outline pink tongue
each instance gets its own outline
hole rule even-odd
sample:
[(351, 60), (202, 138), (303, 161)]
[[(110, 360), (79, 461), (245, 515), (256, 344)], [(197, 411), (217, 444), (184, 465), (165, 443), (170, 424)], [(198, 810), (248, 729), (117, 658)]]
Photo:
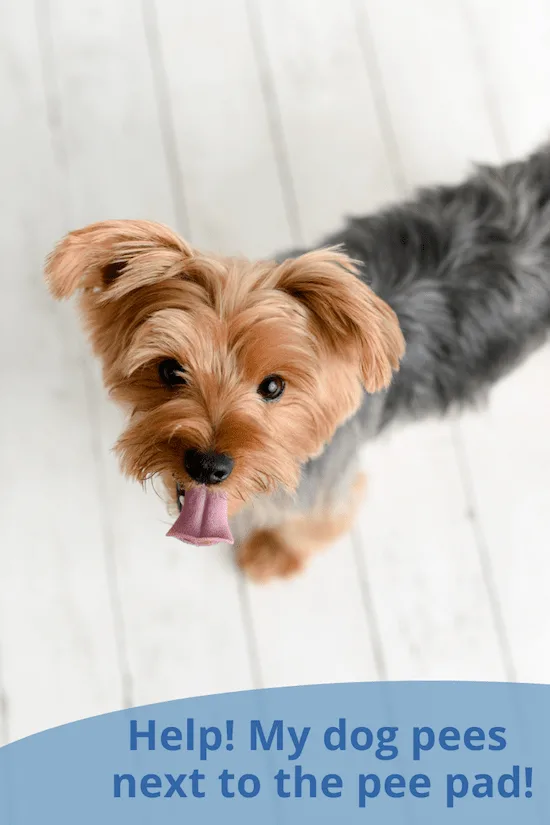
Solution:
[(185, 491), (182, 511), (167, 535), (178, 539), (184, 542), (200, 546), (207, 546), (222, 542), (233, 543), (233, 538), (228, 524), (227, 499), (225, 495), (211, 492), (205, 485)]

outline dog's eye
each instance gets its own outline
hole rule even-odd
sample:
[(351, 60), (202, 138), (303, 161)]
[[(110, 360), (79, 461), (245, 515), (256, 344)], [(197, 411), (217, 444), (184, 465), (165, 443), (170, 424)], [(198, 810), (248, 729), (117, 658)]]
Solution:
[(168, 387), (172, 387), (186, 384), (185, 371), (184, 369), (178, 361), (174, 359), (167, 359), (160, 362), (158, 366), (158, 371), (159, 377), (163, 384)]
[(266, 401), (275, 401), (283, 394), (285, 387), (285, 382), (279, 375), (269, 375), (260, 383), (257, 389), (260, 396)]

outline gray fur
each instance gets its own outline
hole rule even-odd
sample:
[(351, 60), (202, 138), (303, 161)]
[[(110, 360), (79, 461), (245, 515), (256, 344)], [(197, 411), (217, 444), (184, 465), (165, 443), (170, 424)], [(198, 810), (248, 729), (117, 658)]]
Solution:
[(330, 503), (347, 494), (359, 447), (393, 423), (444, 414), (452, 408), (476, 403), (499, 378), (503, 377), (546, 339), (550, 328), (550, 145), (546, 145), (526, 160), (497, 167), (481, 166), (461, 185), (435, 187), (419, 191), (415, 199), (370, 217), (352, 219), (343, 230), (327, 238), (323, 244), (341, 244), (349, 255), (360, 263), (362, 279), (395, 310), (405, 337), (406, 355), (388, 391), (366, 396), (357, 414), (340, 428), (322, 454), (305, 465), (296, 497), (280, 494), (246, 509), (234, 525), (238, 540), (259, 525), (277, 525), (292, 511), (306, 511), (316, 502)]

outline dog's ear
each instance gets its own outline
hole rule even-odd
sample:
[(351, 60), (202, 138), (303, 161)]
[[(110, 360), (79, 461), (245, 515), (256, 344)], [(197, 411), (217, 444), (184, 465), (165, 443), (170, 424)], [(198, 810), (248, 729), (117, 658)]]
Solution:
[(337, 248), (332, 247), (306, 253), (294, 259), (288, 259), (278, 266), (273, 274), (275, 278), (274, 286), (293, 296), (305, 306), (314, 321), (316, 333), (327, 347), (343, 357), (350, 357), (350, 353), (356, 352), (360, 362), (360, 376), (367, 391), (374, 392), (386, 387), (390, 382), (393, 371), (398, 369), (400, 360), (404, 352), (404, 340), (397, 317), (393, 310), (358, 277), (357, 267), (349, 257)]
[(70, 233), (61, 241), (47, 258), (45, 270), (46, 278), (52, 293), (58, 299), (69, 297), (78, 289), (93, 289), (105, 293), (105, 297), (118, 298), (139, 286), (170, 278), (180, 272), (184, 263), (193, 255), (192, 250), (186, 242), (166, 226), (149, 221), (115, 220), (96, 223)]

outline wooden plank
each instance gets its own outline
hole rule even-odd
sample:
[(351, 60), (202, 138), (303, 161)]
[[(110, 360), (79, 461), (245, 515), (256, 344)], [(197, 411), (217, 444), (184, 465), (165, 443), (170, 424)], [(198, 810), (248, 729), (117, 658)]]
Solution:
[(476, 51), (482, 71), (489, 106), (500, 130), (506, 152), (514, 156), (530, 152), (540, 143), (547, 139), (550, 131), (550, 115), (548, 111), (548, 78), (550, 74), (550, 9), (546, 0), (515, 0), (505, 3), (494, 0), (464, 0), (464, 8), (471, 35), (472, 46)]
[(179, 161), (182, 170), (192, 239), (198, 246), (229, 254), (242, 253), (250, 256), (267, 255), (292, 243), (292, 237), (288, 219), (289, 205), (280, 184), (284, 171), (275, 136), (270, 131), (269, 115), (262, 98), (261, 76), (256, 64), (243, 0), (205, 0), (199, 3), (174, 3), (169, 0), (159, 0), (157, 4), (161, 54), (164, 64)]
[(307, 0), (297, 3), (290, 0), (263, 0), (259, 3), (249, 3), (257, 51), (273, 84), (273, 104), (279, 116), (298, 208), (301, 234), (307, 244), (318, 242), (322, 234), (337, 229), (345, 215), (362, 214), (386, 202), (395, 193), (395, 178), (389, 162), (389, 139), (379, 119), (379, 104), (367, 71), (360, 36), (350, 2), (333, 3)]
[(294, 579), (262, 585), (250, 585), (249, 593), (259, 654), (262, 683), (267, 686), (371, 680), (379, 676), (376, 654), (376, 642), (375, 629), (370, 626), (365, 608), (350, 536), (313, 558), (306, 570)]
[(480, 518), (483, 539), (487, 549), (487, 562), (491, 565), (501, 601), (503, 621), (513, 654), (517, 676), (520, 681), (550, 682), (550, 665), (547, 654), (550, 635), (550, 618), (548, 610), (548, 583), (550, 576), (548, 549), (550, 545), (550, 443), (548, 437), (548, 422), (550, 418), (550, 389), (548, 383), (550, 364), (550, 348), (546, 346), (530, 359), (526, 365), (497, 386), (493, 391), (488, 409), (484, 413), (469, 413), (460, 423), (476, 509)]
[(50, 26), (53, 94), (59, 110), (60, 130), (68, 172), (71, 218), (78, 223), (115, 218), (146, 218), (173, 224), (175, 216), (170, 183), (171, 170), (166, 163), (151, 70), (140, 8), (126, 0), (116, 3), (88, 0), (75, 4), (67, 0), (54, 0), (50, 4), (49, 22), (45, 15), (44, 28)]
[(474, 529), (455, 456), (449, 424), (445, 422), (425, 422), (397, 431), (365, 449), (366, 465), (370, 479), (369, 495), (359, 525), (371, 595), (382, 638), (386, 675), (392, 679), (506, 679), (505, 661), (500, 647), (495, 618), (492, 613), (475, 538)]
[[(395, 435), (391, 442), (371, 447), (371, 496), (360, 522), (365, 543), (366, 565), (384, 644), (388, 675), (392, 678), (501, 678), (511, 674), (512, 665), (500, 622), (500, 605), (491, 577), (483, 566), (471, 496), (457, 463), (460, 438), (456, 439), (450, 423), (427, 423)], [(423, 0), (413, 5), (393, 0), (356, 0), (359, 24), (363, 31), (365, 48), (371, 49), (398, 144), (397, 150), (402, 174), (409, 186), (460, 179), (472, 160), (498, 160), (499, 149), (468, 35), (468, 29), (458, 3)]]
[(414, 4), (400, 0), (355, 0), (366, 43), (373, 51), (379, 69), (385, 97), (398, 143), (403, 171), (408, 184), (460, 180), (472, 160), (489, 161), (498, 159), (498, 147), (492, 130), (484, 92), (473, 57), (466, 24), (457, 0), (420, 0)]
[(3, 106), (2, 151), (0, 158), (0, 177), (5, 197), (0, 225), (0, 244), (3, 256), (3, 320), (0, 326), (3, 392), (0, 433), (3, 477), (0, 524), (0, 549), (2, 572), (0, 579), (0, 645), (7, 719), (5, 738), (14, 739), (51, 726), (116, 708), (122, 702), (122, 685), (104, 551), (103, 518), (100, 505), (84, 381), (73, 315), (54, 305), (42, 282), (42, 259), (63, 229), (63, 182), (55, 163), (48, 126), (33, 3), (24, 1), (0, 6), (0, 91)]
[[(100, 421), (105, 503), (111, 526), (115, 566), (132, 683), (128, 700), (138, 704), (180, 696), (250, 687), (252, 683), (246, 638), (243, 628), (236, 572), (227, 561), (228, 553), (186, 547), (164, 537), (168, 524), (161, 506), (152, 492), (146, 497), (138, 487), (123, 480), (109, 449), (120, 430), (120, 419), (97, 386), (95, 400)], [(149, 217), (174, 225), (179, 216), (170, 181), (175, 174), (172, 155), (166, 155), (166, 113), (160, 112), (153, 78), (158, 76), (158, 66), (151, 64), (140, 6), (128, 0), (112, 4), (109, 0), (90, 0), (77, 4), (59, 0), (51, 4), (53, 49), (72, 200), (72, 222), (76, 225), (106, 217)]]

